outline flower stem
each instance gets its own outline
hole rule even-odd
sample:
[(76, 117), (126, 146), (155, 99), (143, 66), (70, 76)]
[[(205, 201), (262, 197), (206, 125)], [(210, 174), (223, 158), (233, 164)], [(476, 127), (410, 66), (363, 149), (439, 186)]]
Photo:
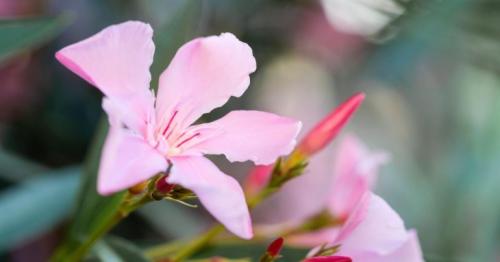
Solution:
[(204, 247), (215, 237), (220, 233), (224, 231), (224, 227), (220, 224), (217, 224), (210, 229), (202, 235), (192, 240), (186, 245), (185, 245), (180, 249), (177, 252), (172, 258), (172, 261), (178, 262), (190, 257)]
[(84, 242), (77, 247), (69, 251), (68, 248), (63, 248), (57, 252), (51, 260), (55, 262), (58, 261), (81, 261), (83, 258), (92, 247), (95, 243), (98, 240), (114, 227), (117, 224), (123, 219), (140, 206), (152, 200), (149, 196), (149, 194), (145, 194), (139, 197), (134, 196), (128, 193), (122, 199), (119, 207), (116, 212), (109, 216), (104, 218), (102, 222), (95, 228), (85, 240)]

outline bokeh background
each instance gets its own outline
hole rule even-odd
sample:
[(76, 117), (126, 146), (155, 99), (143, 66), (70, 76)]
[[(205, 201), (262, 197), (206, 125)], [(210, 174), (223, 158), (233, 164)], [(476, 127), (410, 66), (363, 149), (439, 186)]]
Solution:
[[(209, 121), (234, 108), (257, 108), (295, 117), (303, 121), (307, 129), (343, 100), (359, 90), (367, 93), (367, 100), (343, 133), (356, 133), (370, 148), (387, 150), (393, 159), (382, 171), (376, 192), (385, 198), (404, 219), (408, 227), (417, 228), (426, 261), (500, 261), (500, 60), (500, 2), (493, 0), (325, 0), (321, 1), (289, 0), (89, 0), (85, 1), (43, 0), (0, 0), (0, 151), (0, 261), (45, 261), (61, 239), (72, 214), (81, 215), (83, 195), (77, 196), (90, 182), (85, 182), (94, 165), (103, 131), (102, 124), (101, 94), (57, 63), (53, 55), (58, 49), (92, 35), (108, 25), (128, 20), (140, 20), (150, 23), (155, 30), (156, 54), (152, 72), (155, 77), (166, 67), (177, 48), (194, 37), (231, 32), (251, 46), (259, 64), (247, 94), (204, 117)], [(203, 211), (169, 203), (155, 203), (145, 207), (122, 222), (112, 233), (141, 248), (179, 238), (195, 235), (213, 221)], [(230, 167), (220, 160), (222, 170), (243, 179), (251, 166), (247, 163)], [(280, 217), (264, 207), (255, 214), (256, 221), (265, 221), (267, 217)], [(317, 158), (326, 163), (332, 158), (335, 143)], [(302, 186), (302, 194), (314, 194), (315, 181)], [(112, 246), (102, 242), (95, 252)]]

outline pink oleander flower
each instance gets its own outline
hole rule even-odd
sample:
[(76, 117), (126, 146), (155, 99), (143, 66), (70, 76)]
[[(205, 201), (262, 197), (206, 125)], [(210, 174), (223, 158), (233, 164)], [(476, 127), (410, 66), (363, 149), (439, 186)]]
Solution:
[(192, 40), (180, 48), (168, 67), (161, 75), (156, 96), (149, 88), (151, 77), (149, 68), (152, 63), (155, 46), (152, 40), (153, 32), (150, 26), (141, 22), (127, 22), (106, 28), (92, 37), (58, 51), (55, 57), (72, 71), (104, 92), (103, 107), (109, 117), (110, 127), (102, 154), (97, 189), (100, 194), (107, 195), (130, 187), (146, 180), (172, 166), (171, 172), (164, 182), (180, 185), (193, 191), (210, 213), (235, 234), (243, 238), (252, 238), (251, 221), (242, 189), (236, 180), (220, 171), (213, 163), (202, 155), (209, 154), (223, 154), (231, 161), (243, 161), (250, 160), (258, 164), (271, 164), (277, 157), (290, 153), (295, 144), (295, 139), (301, 127), (301, 122), (268, 113), (256, 111), (233, 111), (216, 121), (204, 124), (192, 124), (202, 115), (226, 103), (231, 96), (240, 97), (250, 84), (249, 74), (255, 71), (256, 63), (250, 47), (229, 33)]
[[(351, 214), (361, 200), (362, 196), (374, 188), (378, 175), (379, 169), (389, 160), (389, 156), (386, 152), (377, 150), (369, 150), (356, 135), (348, 134), (342, 138), (333, 158), (333, 171), (330, 167), (331, 161), (322, 165), (324, 172), (332, 173), (333, 176), (329, 183), (325, 182), (327, 189), (327, 193), (325, 199), (319, 199), (313, 195), (319, 189), (307, 188), (308, 194), (312, 194), (309, 201), (322, 201), (322, 210), (317, 210), (317, 212), (326, 211), (328, 215), (335, 219), (336, 223), (328, 227), (307, 233), (295, 234), (288, 237), (288, 241), (292, 244), (300, 246), (311, 247), (325, 243), (329, 243), (338, 232), (340, 224), (344, 222)], [(294, 227), (304, 223), (303, 219), (286, 221), (285, 225), (271, 226), (270, 231), (284, 227)], [(270, 228), (263, 227), (265, 230)], [(318, 174), (310, 174), (314, 176)]]
[[(424, 261), (416, 232), (413, 230), (406, 230), (403, 222), (399, 215), (380, 197), (368, 191), (363, 197), (356, 208), (345, 223), (340, 229), (330, 242), (330, 246), (339, 246), (335, 256), (345, 256), (350, 258), (354, 261), (375, 262), (419, 262)], [(316, 251), (313, 249), (312, 254)]]
[(344, 221), (350, 215), (361, 199), (364, 194), (374, 188), (376, 183), (380, 167), (389, 161), (390, 155), (383, 151), (371, 151), (364, 145), (360, 139), (353, 135), (347, 135), (342, 140), (336, 155), (333, 168), (334, 176), (330, 189), (330, 193), (327, 200), (327, 207), (330, 213), (338, 219)]
[[(329, 187), (329, 193), (325, 203), (325, 209), (334, 218), (341, 223), (347, 220), (347, 219), (358, 205), (364, 195), (374, 188), (380, 167), (388, 161), (389, 157), (387, 153), (383, 151), (376, 151), (372, 152), (363, 144), (361, 140), (352, 134), (347, 134), (341, 141), (336, 153), (333, 163), (333, 178)], [(329, 243), (338, 232), (340, 226), (333, 226), (313, 232), (295, 235), (290, 239), (292, 243), (303, 246), (315, 246), (324, 243)]]

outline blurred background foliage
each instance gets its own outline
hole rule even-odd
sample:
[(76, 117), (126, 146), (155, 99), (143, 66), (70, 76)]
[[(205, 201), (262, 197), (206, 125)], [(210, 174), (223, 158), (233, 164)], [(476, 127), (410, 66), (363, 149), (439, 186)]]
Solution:
[[(157, 77), (166, 66), (179, 46), (194, 37), (230, 31), (252, 47), (259, 65), (250, 89), (241, 99), (232, 99), (229, 104), (205, 117), (209, 120), (234, 108), (258, 108), (298, 117), (309, 127), (344, 98), (357, 91), (366, 91), (368, 99), (347, 129), (362, 138), (370, 147), (387, 149), (393, 155), (391, 164), (383, 171), (377, 190), (401, 215), (409, 227), (417, 228), (427, 261), (497, 261), (500, 257), (500, 207), (498, 194), (500, 184), (500, 2), (492, 0), (426, 0), (325, 0), (321, 1), (281, 0), (105, 0), (70, 1), (56, 0), (0, 0), (0, 169), (0, 260), (17, 261), (45, 261), (62, 237), (71, 213), (81, 219), (70, 228), (79, 237), (94, 225), (88, 220), (98, 211), (114, 205), (116, 201), (97, 196), (93, 187), (100, 146), (105, 130), (105, 124), (99, 124), (102, 113), (99, 92), (55, 62), (53, 54), (59, 48), (87, 37), (110, 24), (136, 19), (151, 23), (155, 31), (156, 54), (152, 72)], [(206, 213), (170, 203), (154, 203), (133, 214), (111, 232), (118, 238), (105, 239), (96, 246), (92, 260), (111, 259), (141, 261), (140, 249), (169, 240), (195, 235), (210, 223)], [(250, 166), (243, 164), (228, 172), (243, 178)], [(266, 215), (256, 213), (257, 221)], [(229, 246), (226, 251), (239, 250)]]

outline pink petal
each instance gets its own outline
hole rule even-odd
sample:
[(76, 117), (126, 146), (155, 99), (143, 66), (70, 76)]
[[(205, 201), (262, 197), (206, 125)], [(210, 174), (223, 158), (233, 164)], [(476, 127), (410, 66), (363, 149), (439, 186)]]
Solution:
[(347, 135), (341, 142), (336, 154), (334, 165), (334, 172), (335, 176), (332, 182), (331, 192), (328, 203), (328, 207), (331, 213), (341, 219), (345, 219), (354, 209), (363, 195), (373, 187), (378, 175), (378, 171), (382, 164), (386, 163), (390, 157), (384, 152), (370, 152), (362, 142), (356, 137), (352, 135)]
[(243, 192), (237, 181), (233, 178), (224, 174), (209, 160), (203, 157), (189, 156), (183, 157), (175, 157), (171, 158), (173, 165), (172, 171), (167, 182), (174, 184), (178, 184), (195, 192), (200, 201), (211, 214), (224, 225), (228, 230), (242, 238), (249, 239), (253, 237), (251, 220)]
[(378, 256), (379, 260), (374, 260), (372, 261), (389, 262), (397, 262), (401, 261), (410, 262), (423, 262), (423, 256), (416, 231), (410, 230), (408, 233), (408, 237), (406, 241), (402, 245), (389, 255), (383, 256)]
[(217, 121), (192, 127), (200, 133), (200, 141), (193, 145), (191, 151), (199, 151), (205, 154), (223, 154), (231, 161), (243, 161), (250, 160), (257, 164), (271, 164), (280, 156), (289, 154), (294, 148), (296, 141), (296, 137), (301, 127), (301, 123), (292, 119), (278, 116), (270, 113), (255, 111), (232, 111)]
[[(70, 70), (101, 90), (106, 96), (121, 103), (128, 110), (127, 114), (137, 114), (141, 120), (146, 120), (151, 112), (153, 104), (153, 97), (149, 89), (150, 76), (149, 68), (153, 61), (154, 47), (152, 40), (153, 31), (149, 25), (141, 22), (127, 22), (111, 26), (104, 29), (90, 38), (66, 47), (56, 53), (56, 58)], [(144, 128), (138, 123), (126, 123), (138, 128)]]
[(98, 192), (102, 195), (107, 195), (128, 188), (146, 180), (160, 172), (166, 170), (168, 164), (165, 158), (161, 155), (153, 148), (146, 143), (141, 137), (131, 133), (127, 130), (120, 127), (111, 126), (102, 152), (99, 170), (98, 185)]
[(393, 251), (385, 254), (373, 252), (362, 250), (358, 250), (349, 254), (355, 261), (378, 262), (398, 262), (402, 261), (407, 262), (424, 262), (423, 257), (418, 238), (415, 231), (410, 230), (407, 235), (407, 239), (397, 248)]
[(393, 253), (406, 242), (408, 238), (408, 234), (400, 217), (383, 199), (376, 195), (368, 192), (364, 199), (368, 201), (368, 205), (363, 204), (356, 209), (352, 215), (353, 219), (347, 221), (335, 244), (342, 244), (338, 255), (345, 255), (349, 256), (360, 253), (371, 253), (385, 255)]
[(179, 49), (169, 66), (161, 75), (156, 105), (157, 109), (157, 122), (164, 127), (176, 111), (175, 127), (179, 130), (183, 130), (198, 119), (201, 115), (225, 104), (231, 96), (239, 97), (245, 92), (250, 82), (249, 74), (255, 71), (256, 63), (250, 47), (246, 44), (240, 41), (230, 33), (224, 33), (219, 36), (213, 36), (192, 40)]

